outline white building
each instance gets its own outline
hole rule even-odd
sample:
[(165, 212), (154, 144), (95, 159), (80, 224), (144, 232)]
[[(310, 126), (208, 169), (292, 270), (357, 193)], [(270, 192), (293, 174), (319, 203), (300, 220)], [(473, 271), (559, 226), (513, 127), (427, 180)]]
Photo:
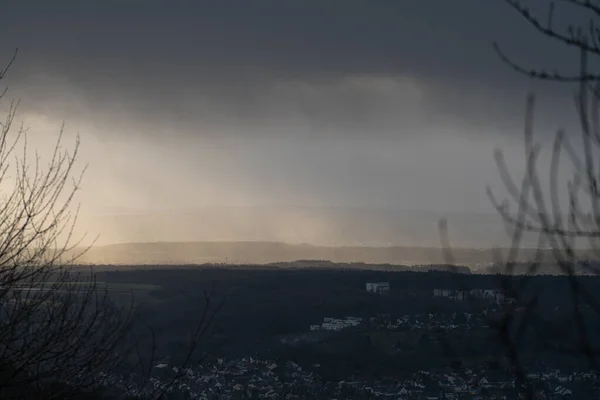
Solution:
[(366, 288), (367, 292), (370, 292), (380, 294), (386, 294), (389, 292), (390, 288), (389, 282), (368, 282), (370, 283), (366, 283)]
[(506, 301), (506, 298), (502, 291), (497, 289), (481, 289), (463, 290), (441, 289), (433, 289), (433, 297), (445, 297), (454, 300), (466, 300), (470, 298), (481, 299), (486, 300), (500, 304)]
[(346, 317), (345, 319), (341, 319), (326, 317), (323, 323), (319, 325), (310, 325), (310, 331), (319, 331), (323, 330), (328, 331), (337, 331), (351, 327), (355, 327), (361, 324), (363, 318), (353, 317)]

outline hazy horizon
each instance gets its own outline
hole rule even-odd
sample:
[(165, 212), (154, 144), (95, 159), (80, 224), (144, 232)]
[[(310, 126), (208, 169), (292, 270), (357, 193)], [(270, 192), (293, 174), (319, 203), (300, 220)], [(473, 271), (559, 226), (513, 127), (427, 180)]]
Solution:
[[(83, 226), (93, 226), (102, 233), (96, 242), (96, 246), (127, 243), (185, 242), (272, 242), (332, 247), (355, 246), (378, 247), (395, 246), (418, 247), (440, 247), (439, 224), (440, 219), (447, 220), (452, 246), (464, 248), (508, 247), (509, 242), (500, 217), (493, 213), (485, 214), (454, 212), (439, 212), (402, 210), (391, 208), (273, 206), (214, 206), (184, 210), (135, 210), (121, 209), (84, 221)], [(524, 246), (535, 247), (536, 241), (532, 239), (524, 242)]]

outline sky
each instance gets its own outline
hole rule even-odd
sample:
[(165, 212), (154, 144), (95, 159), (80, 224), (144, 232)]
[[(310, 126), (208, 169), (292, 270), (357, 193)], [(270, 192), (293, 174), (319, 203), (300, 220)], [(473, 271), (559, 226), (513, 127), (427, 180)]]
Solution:
[[(493, 213), (485, 191), (487, 184), (503, 193), (492, 154), (495, 148), (503, 149), (515, 173), (523, 166), (522, 131), (526, 94), (533, 90), (540, 100), (536, 131), (542, 141), (548, 141), (557, 128), (576, 129), (571, 86), (534, 82), (510, 70), (494, 53), (492, 43), (496, 40), (509, 55), (524, 65), (573, 71), (577, 55), (539, 36), (501, 0), (262, 1), (146, 0), (71, 1), (9, 0), (0, 16), (0, 60), (8, 60), (16, 46), (20, 54), (3, 83), (9, 87), (8, 97), (20, 99), (20, 117), (30, 129), (31, 142), (44, 149), (54, 138), (64, 120), (67, 139), (82, 136), (81, 164), (89, 164), (80, 200), (86, 214), (96, 217), (113, 213), (194, 209), (207, 206), (335, 207), (388, 208), (446, 213)], [(566, 10), (558, 12), (557, 24), (579, 16)], [(531, 1), (535, 10), (544, 10), (546, 0)]]

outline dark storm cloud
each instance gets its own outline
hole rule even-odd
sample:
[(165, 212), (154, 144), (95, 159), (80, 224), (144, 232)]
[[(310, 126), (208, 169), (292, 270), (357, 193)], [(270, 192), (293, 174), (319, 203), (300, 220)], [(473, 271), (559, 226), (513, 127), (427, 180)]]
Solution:
[[(557, 54), (549, 43), (524, 40), (533, 33), (502, 1), (391, 1), (233, 1), (64, 1), (14, 1), (0, 17), (0, 48), (7, 54), (14, 45), (22, 50), (13, 73), (13, 86), (30, 107), (64, 112), (63, 117), (101, 115), (127, 119), (136, 118), (147, 123), (171, 121), (182, 132), (202, 126), (221, 131), (274, 132), (297, 129), (318, 135), (326, 131), (346, 134), (402, 131), (404, 136), (433, 129), (438, 124), (454, 123), (454, 130), (470, 125), (476, 129), (514, 130), (518, 127), (527, 83), (499, 61), (492, 51), (491, 41), (498, 38), (514, 56), (526, 63), (557, 61), (541, 59), (540, 54)], [(389, 79), (395, 79), (395, 93), (384, 87), (394, 86)], [(380, 77), (371, 82), (354, 78)], [(536, 56), (532, 58), (530, 45), (536, 46)]]
[[(507, 163), (518, 172), (523, 166), (520, 138), (525, 97), (530, 88), (540, 92), (544, 127), (555, 128), (573, 120), (569, 86), (534, 84), (503, 65), (493, 51), (492, 41), (497, 39), (511, 56), (525, 65), (570, 68), (577, 56), (537, 36), (502, 0), (237, 0), (103, 0), (7, 0), (0, 9), (0, 60), (8, 60), (14, 46), (21, 50), (6, 82), (12, 95), (21, 98), (22, 113), (36, 148), (48, 148), (63, 119), (67, 121), (67, 133), (82, 133), (82, 159), (90, 164), (81, 200), (90, 215), (110, 209), (154, 210), (195, 208), (204, 205), (283, 205), (396, 207), (407, 210), (490, 211), (485, 185), (500, 186), (492, 156), (495, 145), (508, 151)], [(282, 240), (297, 228), (292, 220), (280, 220), (271, 239)], [(331, 231), (319, 221), (310, 218), (299, 224), (313, 227), (322, 236)]]

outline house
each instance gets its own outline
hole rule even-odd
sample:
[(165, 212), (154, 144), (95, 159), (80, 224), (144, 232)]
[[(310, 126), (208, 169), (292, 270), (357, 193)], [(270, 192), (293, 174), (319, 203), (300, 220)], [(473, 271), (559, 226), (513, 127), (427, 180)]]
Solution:
[(499, 304), (506, 302), (507, 300), (504, 294), (500, 290), (494, 289), (473, 289), (469, 290), (465, 289), (458, 290), (446, 289), (433, 289), (433, 297), (444, 297), (453, 300), (465, 301), (469, 299), (476, 299), (485, 300)]
[(366, 283), (366, 288), (367, 292), (375, 293), (380, 294), (385, 294), (389, 293), (390, 287), (389, 282), (370, 282)]
[(436, 297), (449, 297), (451, 296), (453, 291), (449, 289), (434, 289), (433, 296)]

